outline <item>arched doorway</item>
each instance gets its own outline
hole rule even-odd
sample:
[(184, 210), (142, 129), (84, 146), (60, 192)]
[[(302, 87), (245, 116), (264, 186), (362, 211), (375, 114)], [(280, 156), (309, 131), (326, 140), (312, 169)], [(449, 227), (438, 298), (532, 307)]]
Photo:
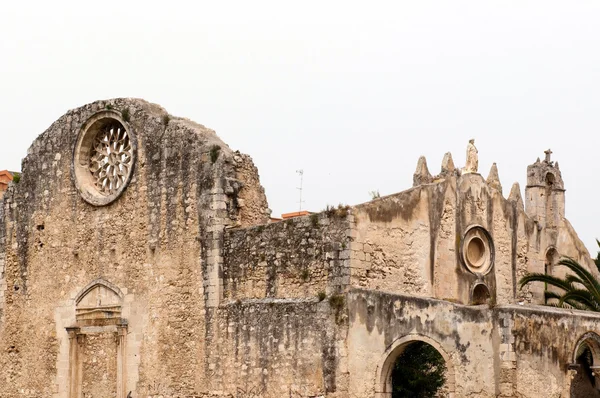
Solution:
[(387, 349), (382, 359), (382, 363), (378, 368), (376, 379), (376, 398), (409, 398), (444, 397), (453, 398), (455, 393), (454, 368), (448, 355), (437, 342), (425, 336), (415, 335), (406, 336), (397, 340)]
[(589, 332), (582, 336), (578, 342), (573, 353), (573, 361), (569, 368), (576, 371), (571, 380), (570, 393), (571, 398), (596, 398), (600, 397), (600, 336), (593, 332)]

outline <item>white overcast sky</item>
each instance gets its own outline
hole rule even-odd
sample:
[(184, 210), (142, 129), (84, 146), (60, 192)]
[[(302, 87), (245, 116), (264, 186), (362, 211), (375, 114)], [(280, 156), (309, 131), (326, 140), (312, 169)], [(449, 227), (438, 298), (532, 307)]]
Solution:
[(298, 209), (298, 169), (304, 169), (304, 208), (315, 211), (336, 203), (356, 204), (369, 200), (369, 191), (378, 190), (383, 196), (410, 188), (418, 156), (426, 155), (431, 173), (438, 173), (444, 152), (451, 151), (458, 167), (464, 165), (467, 140), (473, 137), (479, 150), (480, 170), (485, 178), (493, 162), (497, 162), (505, 197), (516, 180), (525, 188), (527, 166), (550, 147), (561, 168), (567, 191), (567, 216), (595, 256), (595, 238), (600, 236), (600, 224), (598, 148), (600, 143), (600, 1), (371, 1), (233, 2), (221, 1), (78, 1), (0, 2), (0, 116), (4, 123), (0, 133), (0, 169), (18, 170), (32, 140), (67, 110), (101, 98), (138, 97), (163, 105), (171, 114), (188, 117), (211, 128), (234, 149), (250, 154), (258, 167), (274, 215)]

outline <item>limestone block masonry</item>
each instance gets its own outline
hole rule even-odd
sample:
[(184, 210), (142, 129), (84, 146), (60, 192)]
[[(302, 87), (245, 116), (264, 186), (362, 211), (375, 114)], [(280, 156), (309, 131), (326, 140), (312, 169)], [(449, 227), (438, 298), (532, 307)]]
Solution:
[(599, 315), (543, 306), (543, 286), (518, 289), (518, 280), (529, 271), (565, 275), (556, 262), (560, 256), (571, 256), (597, 274), (591, 258), (564, 215), (565, 187), (558, 165), (547, 156), (528, 167), (524, 199), (517, 183), (505, 199), (495, 163), (486, 180), (472, 168), (462, 175), (448, 152), (444, 157), (440, 175), (430, 175), (425, 157), (420, 157), (411, 189), (354, 206), (342, 206), (278, 222), (270, 222), (270, 211), (253, 159), (230, 148), (211, 130), (187, 119), (171, 116), (162, 107), (137, 99), (123, 98), (98, 101), (65, 113), (34, 141), (23, 160), (21, 178), (11, 182), (0, 202), (0, 398), (251, 398), (264, 397), (391, 398), (391, 368), (407, 344), (423, 340), (440, 352), (448, 367), (442, 397), (576, 397), (579, 393), (597, 394), (577, 360), (584, 347), (590, 348), (593, 369), (600, 365)]

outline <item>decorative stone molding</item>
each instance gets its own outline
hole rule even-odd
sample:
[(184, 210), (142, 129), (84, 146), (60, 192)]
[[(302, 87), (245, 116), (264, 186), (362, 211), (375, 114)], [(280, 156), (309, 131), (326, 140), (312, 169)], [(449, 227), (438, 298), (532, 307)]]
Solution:
[(475, 274), (485, 275), (490, 272), (494, 263), (494, 254), (495, 256), (493, 241), (487, 230), (480, 226), (475, 225), (469, 228), (466, 232), (462, 241), (461, 250), (461, 256), (463, 263), (469, 271)]
[(76, 187), (85, 201), (96, 206), (107, 205), (119, 197), (130, 181), (136, 158), (136, 137), (132, 129), (119, 113), (111, 110), (105, 110), (95, 114), (83, 124), (74, 150), (73, 163), (73, 171)]

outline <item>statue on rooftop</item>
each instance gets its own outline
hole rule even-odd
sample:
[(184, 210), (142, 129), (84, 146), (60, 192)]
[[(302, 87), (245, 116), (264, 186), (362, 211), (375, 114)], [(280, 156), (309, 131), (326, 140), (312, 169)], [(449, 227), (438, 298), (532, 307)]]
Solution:
[(462, 174), (473, 173), (477, 173), (478, 169), (478, 151), (474, 144), (474, 139), (470, 139), (467, 147), (466, 160), (466, 165), (462, 170)]

